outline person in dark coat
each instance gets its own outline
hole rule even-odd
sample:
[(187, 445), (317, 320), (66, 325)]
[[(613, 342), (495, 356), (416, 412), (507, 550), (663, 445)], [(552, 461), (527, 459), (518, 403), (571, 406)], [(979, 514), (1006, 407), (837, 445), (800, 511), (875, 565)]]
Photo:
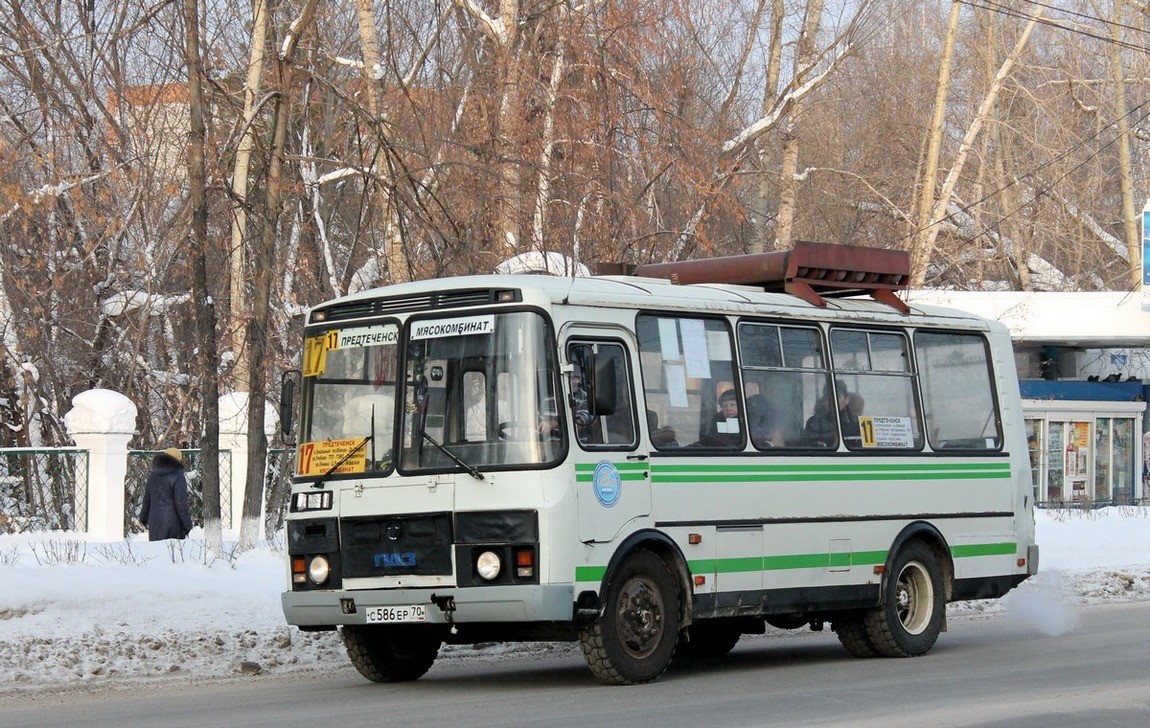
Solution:
[(186, 538), (193, 526), (188, 505), (188, 490), (182, 452), (176, 448), (168, 448), (154, 457), (148, 477), (139, 519), (148, 529), (150, 541)]

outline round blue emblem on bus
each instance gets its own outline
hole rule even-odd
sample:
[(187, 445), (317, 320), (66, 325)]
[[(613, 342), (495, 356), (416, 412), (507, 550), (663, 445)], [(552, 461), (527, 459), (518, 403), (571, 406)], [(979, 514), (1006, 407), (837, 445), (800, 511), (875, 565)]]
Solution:
[(604, 460), (599, 462), (596, 466), (593, 477), (593, 487), (595, 495), (600, 504), (608, 508), (613, 507), (619, 500), (621, 493), (621, 477), (619, 471), (613, 463)]

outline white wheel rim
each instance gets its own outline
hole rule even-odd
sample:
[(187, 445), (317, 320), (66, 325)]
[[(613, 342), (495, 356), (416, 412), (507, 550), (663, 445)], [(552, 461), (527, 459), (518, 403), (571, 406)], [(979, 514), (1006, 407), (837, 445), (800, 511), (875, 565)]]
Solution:
[(903, 628), (911, 635), (917, 635), (923, 633), (930, 623), (933, 615), (935, 598), (932, 581), (929, 573), (922, 563), (910, 560), (902, 569), (895, 585), (895, 608)]

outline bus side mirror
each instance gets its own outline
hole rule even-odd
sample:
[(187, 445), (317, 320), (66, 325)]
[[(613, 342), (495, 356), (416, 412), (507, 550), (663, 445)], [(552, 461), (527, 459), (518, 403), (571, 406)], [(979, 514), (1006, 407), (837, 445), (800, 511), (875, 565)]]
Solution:
[(617, 395), (616, 388), (616, 360), (612, 357), (595, 356), (591, 361), (594, 373), (588, 385), (589, 403), (592, 415), (597, 417), (613, 415), (616, 410)]
[(281, 392), (279, 413), (280, 419), (281, 439), (285, 445), (295, 445), (294, 396), (300, 371), (292, 369), (284, 372), (281, 378)]

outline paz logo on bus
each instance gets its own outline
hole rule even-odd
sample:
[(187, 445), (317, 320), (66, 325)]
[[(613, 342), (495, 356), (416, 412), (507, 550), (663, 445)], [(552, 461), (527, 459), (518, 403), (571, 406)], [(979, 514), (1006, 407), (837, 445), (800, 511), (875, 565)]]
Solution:
[(592, 482), (595, 495), (600, 504), (608, 508), (613, 507), (619, 500), (621, 493), (621, 477), (619, 471), (613, 463), (605, 460), (597, 464), (594, 472)]
[(374, 555), (374, 562), (375, 568), (388, 567), (414, 567), (418, 561), (415, 553), (409, 552), (401, 553), (393, 552), (391, 553), (378, 553)]

